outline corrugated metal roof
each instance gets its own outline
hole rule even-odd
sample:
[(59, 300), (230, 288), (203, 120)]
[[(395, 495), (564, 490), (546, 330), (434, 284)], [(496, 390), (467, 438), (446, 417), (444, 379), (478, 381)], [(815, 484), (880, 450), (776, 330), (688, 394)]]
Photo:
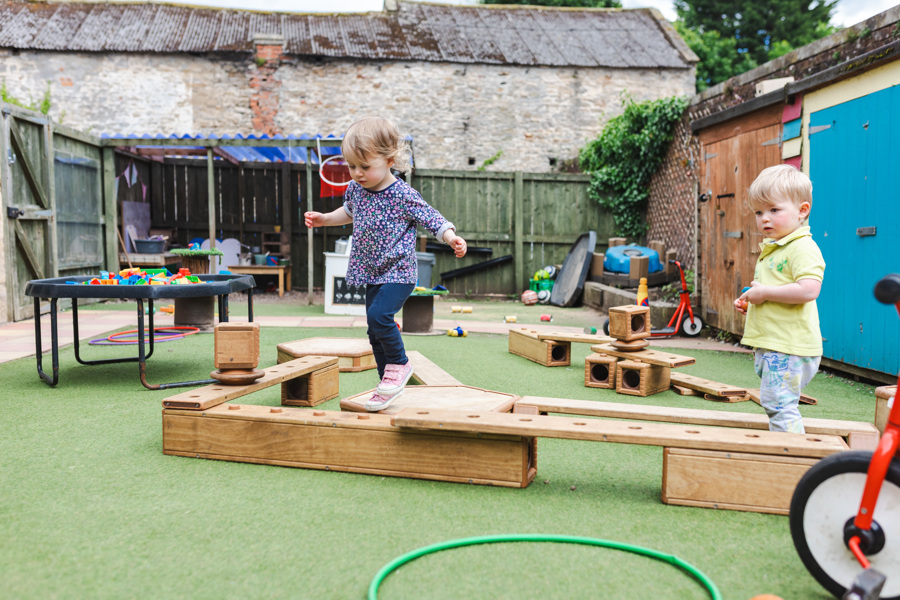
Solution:
[(479, 64), (646, 68), (687, 68), (691, 65), (674, 45), (650, 10), (561, 9), (509, 6), (464, 6), (400, 2), (398, 10), (357, 14), (304, 14), (240, 11), (153, 4), (23, 2), (0, 0), (0, 47), (34, 50), (177, 53), (252, 52), (255, 34), (283, 36), (286, 54), (379, 60), (421, 60)]

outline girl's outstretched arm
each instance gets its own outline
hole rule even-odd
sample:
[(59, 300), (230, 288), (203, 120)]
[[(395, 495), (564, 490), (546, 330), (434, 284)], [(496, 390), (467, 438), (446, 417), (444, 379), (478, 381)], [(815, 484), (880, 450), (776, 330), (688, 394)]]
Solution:
[(329, 213), (323, 213), (312, 211), (304, 213), (304, 220), (307, 227), (337, 226), (352, 223), (353, 219), (342, 206)]
[(467, 243), (463, 238), (457, 235), (453, 229), (449, 229), (444, 232), (443, 238), (446, 243), (452, 247), (457, 258), (465, 256), (467, 249)]

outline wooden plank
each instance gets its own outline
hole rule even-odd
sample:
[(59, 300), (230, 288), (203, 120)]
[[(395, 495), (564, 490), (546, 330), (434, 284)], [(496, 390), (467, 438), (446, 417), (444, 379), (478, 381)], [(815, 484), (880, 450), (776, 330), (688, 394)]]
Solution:
[(317, 337), (283, 343), (276, 346), (278, 362), (284, 362), (305, 356), (334, 356), (338, 357), (341, 372), (357, 372), (376, 368), (376, 364), (371, 346), (368, 340), (363, 338), (339, 338)]
[(678, 394), (684, 396), (695, 396), (700, 394), (693, 389), (673, 384), (672, 389)]
[(847, 446), (839, 436), (798, 434), (764, 431), (744, 431), (732, 429), (652, 423), (637, 424), (615, 421), (554, 416), (526, 416), (504, 413), (484, 413), (438, 409), (431, 410), (405, 409), (395, 416), (393, 422), (395, 426), (432, 430), (530, 436), (697, 449), (722, 450), (789, 456), (821, 457), (845, 450)]
[[(752, 388), (747, 390), (747, 399), (752, 401), (759, 405), (761, 404), (760, 397), (760, 390), (757, 388)], [(803, 404), (814, 405), (818, 404), (818, 400), (814, 398), (803, 393), (801, 393), (800, 398), (800, 403)]]
[(703, 507), (787, 515), (793, 493), (800, 478), (818, 460), (809, 458), (774, 456), (729, 452), (718, 452), (665, 448), (663, 456), (663, 470), (662, 501), (667, 504)]
[(420, 385), (435, 386), (447, 386), (464, 385), (438, 366), (418, 351), (407, 351), (406, 353), (409, 360), (413, 367), (413, 374), (411, 379), (416, 383)]
[[(389, 407), (380, 412), (384, 414), (396, 414), (407, 408), (430, 409), (446, 409), (481, 412), (510, 412), (520, 396), (512, 394), (492, 391), (463, 385), (443, 386), (420, 385), (418, 386), (407, 386), (401, 395), (397, 397)], [(344, 399), (339, 403), (342, 410), (357, 412), (366, 412), (365, 404), (375, 391), (370, 390)]]
[[(527, 410), (533, 413), (552, 413), (632, 420), (650, 421), (760, 430), (768, 430), (768, 417), (764, 414), (733, 413), (715, 410), (628, 404), (553, 398), (534, 396), (523, 396), (516, 404), (514, 411)], [(878, 431), (872, 423), (838, 420), (803, 418), (806, 434), (820, 434), (852, 439), (855, 434), (862, 438), (875, 436), (877, 441)], [(850, 449), (866, 449), (855, 445), (850, 442)]]
[(728, 403), (736, 403), (740, 402), (749, 401), (750, 399), (749, 395), (735, 396), (721, 396), (713, 394), (705, 393), (703, 395), (704, 399), (712, 401)]
[(333, 365), (337, 365), (338, 359), (334, 357), (307, 356), (264, 369), (266, 375), (249, 385), (232, 386), (219, 383), (210, 385), (176, 395), (163, 400), (163, 408), (178, 408), (192, 410), (205, 410), (265, 388), (296, 378)]
[(625, 352), (617, 349), (609, 344), (599, 344), (601, 345), (591, 346), (591, 350), (595, 352), (627, 359), (638, 360), (645, 363), (673, 368), (690, 365), (696, 362), (695, 358), (678, 355), (671, 353), (654, 350), (648, 348), (643, 350), (631, 352)]
[(677, 385), (715, 396), (743, 396), (747, 395), (747, 389), (729, 385), (674, 371), (671, 375), (671, 382)]
[(226, 405), (202, 412), (163, 409), (163, 453), (170, 455), (327, 470), (512, 487), (526, 487), (536, 474), (536, 446), (533, 439), (517, 436), (490, 436), (444, 432), (412, 432), (400, 430), (390, 425), (390, 416), (304, 409), (243, 405)]
[(562, 342), (599, 344), (611, 342), (613, 338), (603, 335), (593, 335), (581, 333), (551, 332), (539, 332), (536, 339), (543, 340), (548, 340)]

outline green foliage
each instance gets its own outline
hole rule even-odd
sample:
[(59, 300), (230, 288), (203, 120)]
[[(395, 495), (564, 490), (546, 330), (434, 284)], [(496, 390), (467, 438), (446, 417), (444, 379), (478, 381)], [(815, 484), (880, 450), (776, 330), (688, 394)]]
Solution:
[(51, 98), (50, 82), (48, 79), (45, 91), (39, 104), (32, 101), (27, 103), (11, 95), (8, 90), (4, 79), (0, 85), (0, 99), (4, 102), (16, 105), (42, 114), (47, 115), (52, 105)]
[(679, 19), (683, 21), (686, 27), (700, 34), (711, 31), (718, 31), (722, 37), (736, 40), (738, 52), (747, 53), (758, 65), (770, 60), (770, 51), (774, 43), (787, 42), (793, 49), (802, 46), (822, 37), (823, 30), (822, 23), (827, 28), (838, 0), (674, 0), (674, 6)]
[(622, 8), (620, 0), (480, 0), (480, 4), (491, 5), (524, 5), (575, 8)]
[(194, 250), (183, 248), (175, 249), (170, 250), (170, 253), (180, 256), (194, 257), (201, 256), (222, 256), (223, 252), (217, 248)]
[(644, 213), (649, 196), (649, 183), (652, 176), (662, 162), (673, 136), (674, 125), (680, 120), (687, 105), (687, 98), (675, 97), (637, 103), (627, 95), (623, 94), (624, 113), (609, 120), (598, 138), (589, 142), (579, 151), (579, 162), (583, 171), (591, 174), (588, 195), (613, 214), (617, 235), (640, 237), (647, 229)]
[(746, 53), (739, 52), (735, 38), (725, 38), (717, 31), (707, 31), (700, 33), (686, 27), (683, 21), (676, 21), (673, 26), (700, 60), (696, 67), (696, 89), (700, 92), (739, 73), (745, 72), (757, 66), (756, 62)]
[(489, 158), (484, 161), (481, 166), (477, 167), (477, 171), (485, 171), (487, 167), (497, 161), (504, 152), (500, 149), (496, 154)]
[[(660, 299), (665, 302), (678, 302), (681, 290), (681, 282), (679, 278), (660, 287), (659, 292)], [(695, 271), (688, 269), (684, 269), (685, 280), (689, 293), (693, 293), (694, 289), (695, 275)]]

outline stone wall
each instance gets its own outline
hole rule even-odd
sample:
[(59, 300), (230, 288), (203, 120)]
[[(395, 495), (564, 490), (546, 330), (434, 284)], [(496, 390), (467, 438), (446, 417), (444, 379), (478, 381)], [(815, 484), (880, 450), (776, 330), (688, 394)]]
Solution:
[(418, 168), (474, 170), (502, 150), (490, 170), (538, 172), (554, 171), (566, 160), (574, 159), (584, 142), (598, 135), (607, 119), (621, 112), (621, 94), (626, 91), (638, 101), (693, 93), (694, 69), (598, 69), (472, 65), (426, 62), (366, 62), (281, 55), (281, 47), (268, 42), (257, 45), (256, 56), (217, 57), (151, 54), (108, 54), (14, 51), (0, 52), (0, 76), (13, 96), (23, 100), (39, 100), (50, 81), (53, 120), (89, 133), (211, 133), (218, 134), (305, 133), (340, 134), (357, 118), (375, 113), (395, 119), (403, 131), (413, 136), (416, 164)]

